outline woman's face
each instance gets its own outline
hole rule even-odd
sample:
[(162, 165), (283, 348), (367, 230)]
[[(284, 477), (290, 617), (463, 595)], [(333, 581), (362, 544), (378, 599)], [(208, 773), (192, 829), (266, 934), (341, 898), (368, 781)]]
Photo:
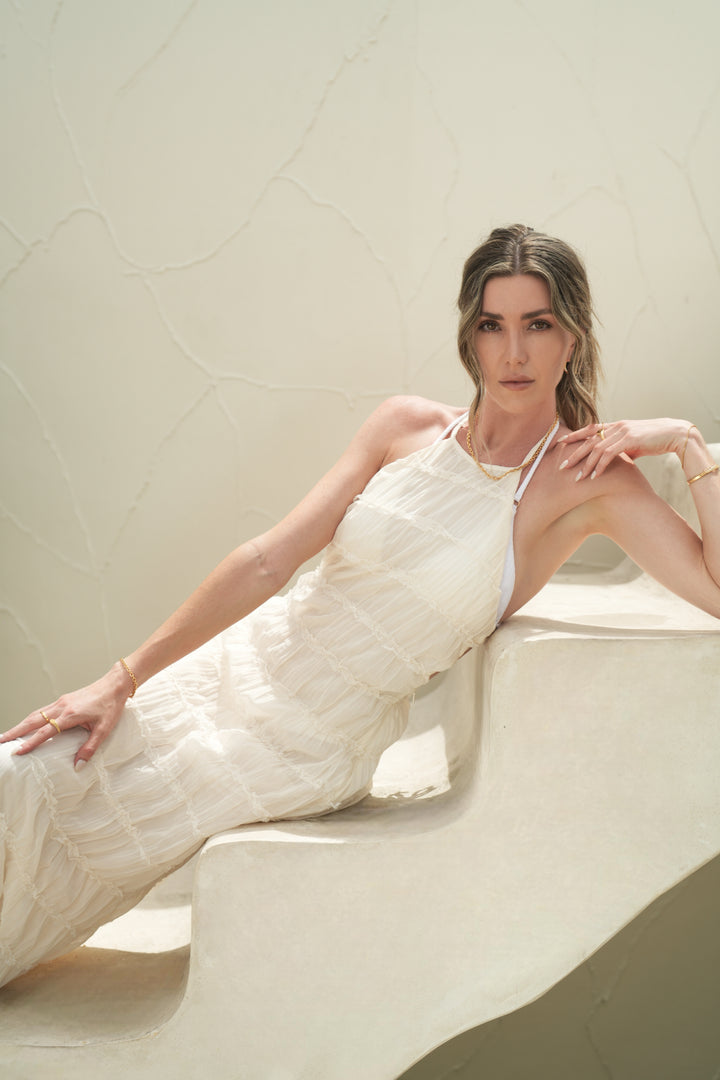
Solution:
[(572, 334), (561, 326), (551, 312), (548, 286), (542, 279), (530, 273), (490, 278), (485, 286), (481, 313), (474, 334), (474, 348), (484, 380), (484, 396), (492, 399), (506, 411), (517, 412), (555, 402), (555, 389), (572, 354), (574, 339)]

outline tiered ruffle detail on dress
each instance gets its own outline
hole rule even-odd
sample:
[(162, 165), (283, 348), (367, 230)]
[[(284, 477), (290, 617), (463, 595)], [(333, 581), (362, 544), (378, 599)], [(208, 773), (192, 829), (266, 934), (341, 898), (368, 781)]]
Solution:
[(119, 725), (85, 769), (76, 774), (71, 762), (86, 733), (68, 731), (25, 757), (11, 757), (13, 744), (0, 745), (0, 984), (39, 962), (76, 947), (104, 922), (132, 907), (157, 880), (187, 859), (210, 834), (244, 823), (325, 813), (357, 801), (369, 789), (380, 754), (404, 731), (411, 692), (494, 630), (503, 563), (512, 524), (512, 503), (519, 473), (493, 484), (451, 437), (381, 469), (349, 507), (318, 569), (303, 576), (287, 596), (274, 598), (244, 620), (148, 682), (129, 703)]

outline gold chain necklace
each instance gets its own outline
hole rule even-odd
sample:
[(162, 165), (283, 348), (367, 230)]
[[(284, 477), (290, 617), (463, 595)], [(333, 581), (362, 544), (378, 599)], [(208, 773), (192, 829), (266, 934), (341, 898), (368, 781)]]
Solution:
[(517, 466), (509, 468), (500, 474), (494, 474), (488, 471), (479, 460), (475, 452), (471, 435), (470, 426), (469, 424), (466, 439), (468, 451), (477, 465), (488, 478), (493, 481), (498, 481), (510, 474), (516, 471), (520, 471), (533, 464), (543, 449), (554, 430), (559, 418), (559, 414), (557, 411), (552, 424), (532, 454), (521, 464)]

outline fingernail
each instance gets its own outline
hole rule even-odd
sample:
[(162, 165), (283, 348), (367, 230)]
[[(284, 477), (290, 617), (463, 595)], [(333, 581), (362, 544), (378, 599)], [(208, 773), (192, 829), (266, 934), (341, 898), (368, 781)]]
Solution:
[(79, 771), (85, 767), (89, 763), (84, 759), (78, 759), (75, 764), (75, 771)]
[(569, 463), (567, 459), (560, 464), (559, 469), (561, 470), (566, 469)]
[(557, 441), (559, 442), (561, 441), (565, 441), (567, 437), (567, 435), (562, 435), (564, 436), (559, 437)]
[(591, 473), (590, 478), (592, 480), (594, 480), (596, 476), (596, 472), (595, 470)]
[(575, 481), (576, 479), (576, 482), (580, 481), (583, 477), (582, 470), (580, 470), (576, 476)]

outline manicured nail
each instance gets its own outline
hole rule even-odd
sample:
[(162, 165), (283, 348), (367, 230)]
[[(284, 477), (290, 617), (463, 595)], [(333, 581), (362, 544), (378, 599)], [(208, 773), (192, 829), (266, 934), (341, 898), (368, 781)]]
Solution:
[(580, 470), (576, 476), (575, 481), (576, 479), (576, 482), (580, 481), (583, 477), (582, 470)]
[(595, 470), (591, 473), (590, 478), (592, 480), (594, 480), (596, 477), (596, 472)]
[(569, 461), (566, 459), (560, 464), (559, 469), (562, 470), (568, 467)]
[(84, 768), (88, 764), (87, 760), (83, 759), (78, 759), (75, 764), (75, 771), (79, 771)]

